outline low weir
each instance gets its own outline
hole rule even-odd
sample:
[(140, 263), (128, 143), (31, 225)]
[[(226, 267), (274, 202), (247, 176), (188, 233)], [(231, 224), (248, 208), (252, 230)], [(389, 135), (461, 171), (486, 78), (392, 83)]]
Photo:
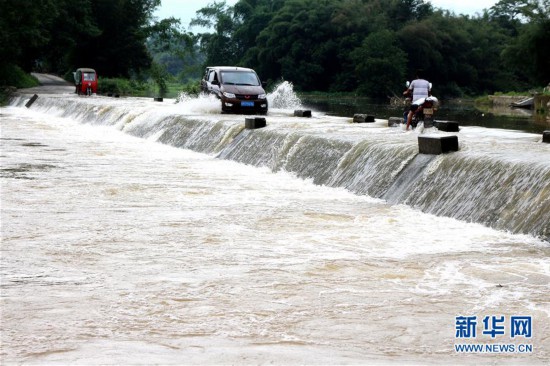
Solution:
[[(345, 189), (360, 195), (366, 195), (385, 200), (390, 204), (405, 204), (427, 213), (483, 224), (496, 229), (535, 236), (550, 242), (550, 144), (543, 144), (539, 135), (466, 126), (456, 133), (459, 137), (460, 151), (436, 156), (418, 154), (417, 132), (405, 132), (398, 128), (387, 127), (387, 121), (378, 120), (371, 124), (352, 124), (350, 119), (314, 114), (312, 118), (293, 117), (293, 110), (272, 108), (266, 117), (267, 127), (254, 130), (245, 130), (245, 116), (219, 114), (217, 101), (205, 101), (216, 107), (197, 106), (199, 101), (184, 101), (177, 103), (167, 100), (162, 103), (143, 98), (80, 97), (69, 95), (42, 95), (31, 105), (30, 110), (59, 117), (66, 117), (83, 123), (110, 126), (131, 135), (241, 163), (269, 169), (274, 172), (283, 170), (319, 185)], [(12, 106), (24, 107), (30, 96), (22, 95), (12, 99)], [(429, 133), (445, 135), (450, 134), (436, 131)]]

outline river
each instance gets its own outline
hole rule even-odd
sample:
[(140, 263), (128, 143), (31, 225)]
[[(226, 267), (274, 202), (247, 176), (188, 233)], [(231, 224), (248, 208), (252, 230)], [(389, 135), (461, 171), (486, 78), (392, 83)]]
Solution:
[[(506, 106), (476, 106), (473, 99), (455, 99), (453, 100), (442, 100), (436, 115), (436, 119), (456, 121), (462, 126), (476, 126), (490, 128), (506, 129), (534, 133), (540, 133), (550, 129), (550, 115), (538, 114), (531, 109), (513, 108)], [(337, 95), (321, 96), (306, 94), (301, 99), (310, 108), (337, 116), (352, 116), (356, 113), (370, 114), (380, 118), (398, 117), (402, 115), (404, 108), (392, 105), (388, 100), (376, 101), (363, 97), (338, 97)]]
[[(269, 112), (265, 139), (236, 127), (244, 117), (217, 115), (217, 104), (207, 99), (157, 103), (146, 99), (41, 95), (31, 108), (23, 108), (26, 96), (1, 109), (1, 194), (2, 254), (1, 258), (2, 364), (491, 364), (548, 364), (550, 360), (550, 244), (529, 231), (543, 233), (546, 227), (521, 210), (536, 210), (519, 204), (516, 214), (533, 224), (524, 226), (510, 219), (507, 224), (519, 233), (496, 229), (507, 216), (486, 225), (448, 217), (446, 209), (436, 215), (420, 203), (427, 198), (404, 195), (415, 204), (389, 203), (376, 195), (385, 185), (358, 186), (356, 178), (326, 176), (322, 164), (340, 169), (352, 163), (350, 149), (366, 131), (318, 113), (311, 120), (290, 118), (285, 110)], [(502, 169), (515, 170), (514, 158), (543, 173), (530, 179), (544, 179), (548, 162), (539, 163), (534, 156), (550, 154), (535, 135), (472, 128), (461, 131), (467, 159), (494, 155), (508, 163)], [(415, 134), (386, 129), (373, 139), (396, 139), (401, 151), (413, 149)], [(514, 345), (515, 352), (456, 352), (456, 344)], [(512, 333), (511, 318), (517, 316), (532, 317), (532, 336)], [(477, 336), (458, 336), (460, 316), (476, 317)], [(484, 335), (484, 318), (503, 317), (504, 335)], [(281, 149), (267, 148), (261, 144), (279, 139), (274, 127), (290, 132), (280, 139)], [(445, 170), (446, 159), (426, 163), (434, 174)], [(310, 137), (296, 136), (304, 150), (293, 139), (297, 128), (305, 128)], [(548, 204), (544, 198), (525, 198), (535, 206)], [(525, 184), (524, 180), (508, 176), (507, 184)], [(328, 135), (339, 136), (340, 142), (322, 140)], [(531, 345), (531, 352), (519, 352), (520, 345)], [(344, 161), (336, 152), (348, 148)], [(498, 176), (502, 170), (495, 167), (491, 174)]]

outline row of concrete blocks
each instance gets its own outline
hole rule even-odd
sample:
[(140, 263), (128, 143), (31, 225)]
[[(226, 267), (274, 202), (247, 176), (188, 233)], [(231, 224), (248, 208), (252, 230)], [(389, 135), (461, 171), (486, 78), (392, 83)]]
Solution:
[[(120, 96), (119, 94), (107, 93), (106, 96), (110, 97), (119, 98)], [(153, 98), (154, 100), (155, 101), (159, 102), (163, 102), (163, 98), (161, 97), (157, 97)]]
[[(418, 136), (419, 152), (423, 154), (440, 154), (459, 150), (458, 140), (457, 136)], [(267, 127), (266, 119), (262, 117), (245, 118), (245, 129), (257, 129)], [(438, 121), (436, 126), (438, 129), (451, 132), (458, 132), (458, 123), (451, 121)], [(304, 117), (311, 117), (311, 110), (296, 110), (294, 113), (295, 116)], [(362, 120), (367, 123), (374, 122), (374, 116), (364, 115), (360, 115), (357, 118)], [(543, 143), (550, 143), (550, 130), (543, 131)], [(38, 95), (34, 94), (25, 105), (28, 109), (37, 99)], [(396, 123), (396, 118), (392, 117), (388, 122), (389, 126)], [(162, 98), (154, 98), (154, 100), (162, 102)], [(404, 121), (400, 118), (397, 118), (401, 124)], [(357, 115), (354, 115), (354, 123), (355, 121)]]
[[(459, 150), (458, 137), (456, 136), (418, 136), (419, 153), (424, 154), (438, 155), (444, 153), (457, 151)], [(245, 119), (245, 129), (257, 129), (267, 127), (266, 119), (262, 117), (251, 117)], [(440, 121), (438, 128), (441, 130), (453, 132), (458, 131), (458, 123), (451, 121)], [(550, 143), (550, 131), (545, 131), (543, 134), (543, 142)]]
[[(266, 127), (266, 119), (262, 117), (248, 117), (246, 118), (245, 119), (245, 128), (248, 129), (257, 129), (261, 128)], [(294, 116), (301, 117), (311, 118), (312, 116), (311, 110), (295, 110), (294, 112)]]
[[(26, 108), (30, 108), (31, 105), (38, 99), (38, 95), (36, 94), (34, 94), (25, 105)], [(107, 95), (108, 97), (112, 97), (119, 98), (119, 94), (115, 94), (109, 93)]]
[[(107, 96), (110, 97), (118, 98), (121, 96), (118, 94), (108, 93)], [(159, 102), (163, 102), (163, 98), (161, 97), (153, 97), (154, 101)]]
[[(444, 153), (451, 152), (459, 150), (458, 137), (456, 136), (419, 136), (418, 139), (419, 149), (419, 153), (437, 155)], [(458, 122), (450, 121), (438, 121), (433, 123), (439, 130), (449, 132), (459, 132), (459, 127)], [(371, 115), (361, 114), (355, 114), (353, 118), (353, 123), (370, 123), (375, 122), (375, 117)], [(389, 127), (396, 127), (404, 123), (404, 119), (397, 117), (390, 117), (388, 124)]]
[[(418, 136), (419, 152), (423, 154), (440, 154), (453, 151), (458, 151), (458, 140), (457, 136), (445, 136), (441, 137), (423, 136)], [(266, 127), (266, 119), (262, 117), (249, 117), (245, 119), (245, 129), (257, 129)]]
[[(455, 121), (434, 121), (434, 127), (438, 128), (438, 130), (448, 132), (459, 132), (459, 123)], [(401, 124), (405, 123), (403, 118), (399, 117), (390, 117), (388, 121), (388, 126), (391, 127), (397, 127)]]
[[(439, 130), (449, 132), (459, 132), (459, 126), (458, 122), (452, 121), (434, 121), (434, 126), (438, 128)], [(375, 122), (375, 117), (371, 115), (361, 114), (355, 114), (353, 118), (353, 123), (370, 123)], [(404, 123), (404, 119), (399, 117), (390, 117), (388, 121), (388, 127), (396, 127)]]

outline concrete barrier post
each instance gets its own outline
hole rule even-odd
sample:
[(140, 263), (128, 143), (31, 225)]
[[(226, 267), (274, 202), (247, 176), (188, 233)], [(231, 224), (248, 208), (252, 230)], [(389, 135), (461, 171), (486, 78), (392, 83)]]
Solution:
[(440, 154), (459, 150), (458, 140), (458, 136), (419, 136), (418, 139), (419, 149), (419, 153), (423, 154), (427, 154), (438, 155)]
[(26, 108), (28, 108), (35, 102), (38, 97), (37, 93), (36, 95), (35, 93), (25, 105)]
[(309, 118), (313, 116), (312, 115), (311, 110), (295, 110), (294, 112), (294, 116), (301, 117), (305, 117)]
[(245, 118), (245, 128), (248, 129), (257, 129), (266, 127), (266, 119), (261, 117), (253, 117), (249, 118)]
[(371, 123), (375, 122), (375, 117), (371, 115), (363, 114), (355, 114), (353, 118), (353, 123)]
[(435, 121), (433, 125), (441, 131), (452, 132), (459, 132), (459, 123), (455, 121)]

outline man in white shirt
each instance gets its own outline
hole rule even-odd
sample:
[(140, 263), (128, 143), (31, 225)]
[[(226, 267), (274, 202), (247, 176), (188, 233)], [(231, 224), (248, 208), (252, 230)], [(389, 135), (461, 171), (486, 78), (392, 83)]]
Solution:
[(417, 70), (417, 79), (413, 80), (409, 87), (403, 94), (406, 95), (412, 92), (412, 100), (413, 102), (407, 117), (407, 131), (409, 127), (412, 119), (414, 111), (415, 113), (418, 108), (420, 104), (416, 102), (422, 99), (422, 102), (431, 95), (431, 84), (426, 80), (421, 78), (421, 72)]

